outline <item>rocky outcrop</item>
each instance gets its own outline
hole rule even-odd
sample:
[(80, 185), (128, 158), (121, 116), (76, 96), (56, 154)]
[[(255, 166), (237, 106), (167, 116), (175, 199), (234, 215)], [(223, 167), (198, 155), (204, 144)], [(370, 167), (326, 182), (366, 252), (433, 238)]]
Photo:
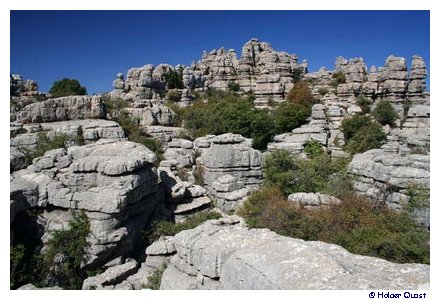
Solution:
[(307, 62), (300, 64), (296, 55), (275, 51), (270, 44), (256, 39), (250, 39), (243, 47), (241, 56), (238, 60), (234, 50), (226, 50), (222, 48), (203, 53), (201, 60), (189, 67), (164, 65), (155, 66), (151, 65), (146, 65), (140, 68), (132, 68), (127, 73), (127, 78), (125, 82), (121, 73), (113, 83), (114, 89), (110, 96), (126, 99), (161, 99), (169, 88), (164, 79), (164, 75), (173, 71), (181, 73), (182, 83), (184, 87), (181, 94), (182, 100), (188, 104), (191, 100), (190, 91), (212, 88), (227, 90), (230, 83), (238, 84), (243, 91), (254, 93), (256, 97), (255, 104), (259, 106), (266, 106), (270, 97), (276, 101), (282, 101), (293, 86), (293, 76), (307, 73)]
[(299, 206), (303, 207), (307, 209), (318, 209), (332, 204), (336, 204), (341, 203), (339, 199), (330, 195), (323, 194), (319, 193), (296, 193), (288, 195), (288, 201), (289, 201)]
[(38, 89), (38, 83), (34, 80), (29, 79), (25, 80), (23, 79), (22, 75), (18, 74), (14, 74), (10, 75), (10, 89), (12, 93), (11, 97), (12, 96), (33, 96), (39, 94)]
[(105, 110), (101, 100), (100, 96), (65, 96), (67, 97), (53, 98), (40, 102), (30, 104), (22, 108), (16, 115), (16, 121), (23, 123), (35, 123), (50, 122), (71, 120), (80, 119), (96, 119), (105, 118)]
[(429, 266), (420, 264), (398, 264), (372, 257), (351, 254), (340, 246), (314, 241), (307, 242), (302, 240), (280, 236), (267, 229), (248, 229), (234, 216), (227, 218), (208, 221), (194, 229), (180, 232), (172, 238), (173, 248), (175, 252), (162, 276), (161, 289), (322, 289), (416, 289), (429, 287)]
[(411, 99), (423, 98), (426, 91), (426, 79), (428, 74), (427, 72), (426, 65), (424, 61), (420, 56), (414, 55), (412, 58), (412, 64), (411, 69), (409, 73), (409, 79), (407, 91), (408, 95)]
[[(90, 244), (86, 251), (86, 259), (85, 266), (100, 266), (118, 256), (129, 254), (132, 250), (142, 230), (164, 203), (163, 192), (153, 163), (156, 159), (155, 154), (142, 145), (130, 142), (114, 142), (112, 143), (100, 143), (82, 146), (73, 146), (68, 149), (57, 149), (49, 151), (42, 157), (35, 159), (33, 164), (26, 169), (11, 174), (11, 221), (21, 211), (37, 207), (48, 212), (42, 214), (39, 221), (46, 233), (58, 228), (56, 224), (65, 224), (67, 210), (83, 210), (90, 220), (90, 233), (87, 238)], [(16, 225), (11, 224), (11, 229)]]
[(232, 134), (231, 133), (215, 136), (208, 136), (196, 139), (194, 143), (196, 148), (201, 152), (201, 156), (197, 159), (197, 163), (203, 171), (204, 183), (209, 186), (212, 186), (213, 182), (225, 175), (231, 175), (246, 186), (253, 186), (261, 184), (262, 174), (262, 157), (261, 152), (252, 148), (252, 140), (237, 134)]
[[(429, 190), (430, 184), (430, 159), (429, 155), (423, 154), (398, 153), (387, 149), (389, 145), (385, 145), (380, 149), (374, 149), (354, 156), (348, 167), (348, 172), (356, 177), (353, 187), (357, 192), (366, 196), (375, 201), (385, 201), (386, 204), (393, 209), (402, 210), (408, 202), (409, 198), (409, 189), (414, 188)], [(429, 228), (429, 208), (424, 207), (417, 213), (419, 221)]]
[(138, 125), (143, 128), (150, 126), (156, 125), (165, 126), (173, 126), (176, 121), (176, 114), (168, 107), (157, 101), (143, 100), (138, 100), (131, 103), (129, 108), (122, 109), (127, 112), (133, 120), (136, 120)]

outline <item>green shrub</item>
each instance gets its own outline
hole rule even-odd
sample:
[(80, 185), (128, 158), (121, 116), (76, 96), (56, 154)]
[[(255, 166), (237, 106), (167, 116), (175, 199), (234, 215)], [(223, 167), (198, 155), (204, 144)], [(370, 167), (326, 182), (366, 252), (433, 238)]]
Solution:
[(407, 203), (404, 209), (410, 213), (411, 213), (416, 209), (429, 208), (430, 204), (429, 202), (430, 198), (430, 193), (429, 188), (421, 184), (413, 183), (412, 183), (408, 185), (406, 194), (407, 194), (409, 198)]
[(42, 93), (39, 93), (34, 96), (33, 97), (34, 101), (39, 102), (41, 102), (47, 100), (47, 99), (46, 95)]
[[(270, 185), (278, 188), (286, 196), (292, 193), (301, 192), (319, 192), (332, 190), (329, 186), (331, 179), (337, 176), (345, 170), (348, 163), (347, 159), (340, 158), (332, 159), (328, 154), (324, 153), (314, 156), (307, 160), (301, 158), (285, 150), (278, 150), (271, 153), (267, 156), (265, 164), (265, 185)], [(350, 186), (349, 182), (344, 186)], [(340, 177), (340, 180), (345, 179)]]
[(349, 118), (343, 119), (342, 124), (341, 131), (343, 132), (346, 143), (345, 150), (353, 154), (358, 153), (364, 152), (370, 149), (379, 148), (386, 140), (387, 136), (383, 131), (380, 125), (372, 121), (370, 117), (365, 115), (356, 115)]
[(323, 96), (329, 93), (329, 90), (326, 88), (320, 88), (319, 87), (318, 92), (321, 96)]
[(332, 204), (327, 207), (316, 210), (308, 210), (288, 201), (283, 197), (282, 192), (273, 187), (266, 187), (258, 192), (251, 195), (244, 203), (237, 213), (245, 218), (247, 225), (252, 228), (268, 228), (282, 235), (308, 240), (318, 240), (342, 246), (352, 253), (378, 257), (399, 263), (429, 263), (430, 252), (429, 247), (429, 232), (416, 224), (407, 214), (376, 207), (367, 200), (347, 193), (339, 204)]
[(182, 89), (184, 88), (183, 81), (183, 68), (178, 69), (180, 70), (175, 70), (171, 69), (170, 72), (164, 74), (163, 76), (169, 90), (174, 89)]
[(232, 92), (238, 92), (240, 89), (240, 85), (237, 83), (233, 81), (229, 82), (228, 83), (228, 90)]
[(162, 236), (173, 236), (180, 232), (180, 231), (192, 229), (198, 226), (204, 222), (208, 220), (221, 218), (220, 214), (216, 212), (211, 211), (209, 212), (202, 212), (198, 213), (193, 216), (188, 218), (185, 222), (181, 223), (175, 223), (168, 221), (161, 221), (153, 224), (152, 229), (148, 232), (147, 237), (150, 244), (157, 239)]
[(304, 148), (304, 152), (307, 156), (308, 158), (312, 159), (317, 157), (318, 156), (325, 154), (325, 151), (321, 143), (313, 139), (305, 143)]
[(287, 101), (293, 103), (299, 104), (307, 107), (311, 107), (312, 105), (316, 103), (316, 100), (312, 95), (308, 85), (305, 81), (298, 81), (294, 86), (289, 92), (287, 96)]
[(361, 109), (363, 114), (366, 114), (370, 112), (370, 101), (365, 97), (361, 95), (362, 96), (357, 97), (356, 102), (356, 103)]
[(24, 263), (23, 258), (24, 260), (25, 250), (24, 245), (20, 244), (15, 246), (10, 246), (10, 288), (14, 288), (17, 284), (18, 283), (22, 281), (21, 277), (24, 270)]
[(81, 86), (78, 80), (74, 79), (64, 78), (62, 80), (56, 81), (53, 84), (49, 91), (49, 92), (54, 98), (58, 97), (74, 95), (86, 95), (87, 92), (85, 87)]
[(154, 290), (159, 290), (163, 273), (165, 271), (166, 267), (166, 265), (164, 264), (158, 269), (153, 272), (148, 278), (148, 282), (146, 286), (142, 288)]
[(209, 134), (213, 134), (217, 135), (230, 132), (243, 135), (248, 138), (252, 138), (254, 142), (254, 147), (260, 149), (264, 149), (271, 140), (274, 134), (274, 126), (273, 119), (267, 110), (259, 110), (254, 107), (253, 104), (246, 99), (232, 93), (228, 93), (211, 89), (204, 94), (208, 98), (208, 102), (196, 102), (185, 112), (184, 121), (184, 126), (194, 138), (200, 137)]
[(276, 133), (290, 132), (294, 129), (306, 123), (308, 117), (310, 116), (311, 112), (310, 108), (300, 104), (294, 103), (283, 102), (273, 111), (273, 115), (275, 126)]
[(343, 84), (347, 82), (346, 81), (345, 76), (343, 72), (336, 72), (332, 74), (332, 80), (330, 84), (329, 85), (336, 89), (337, 88), (339, 84)]
[(35, 158), (43, 156), (47, 151), (60, 148), (65, 148), (70, 143), (77, 145), (83, 145), (84, 143), (81, 137), (76, 136), (72, 135), (68, 135), (64, 133), (57, 133), (53, 135), (49, 136), (45, 133), (39, 133), (36, 145), (33, 149), (29, 149), (20, 147), (20, 151), (25, 154), (26, 165), (30, 165)]
[[(44, 265), (47, 267), (45, 271), (49, 273), (52, 278), (53, 283), (65, 289), (81, 289), (82, 283), (87, 276), (86, 272), (81, 269), (81, 263), (84, 261), (85, 249), (88, 245), (86, 238), (90, 231), (90, 223), (85, 213), (83, 212), (78, 213), (73, 211), (71, 220), (68, 224), (68, 229), (54, 231), (52, 237), (47, 245), (47, 250), (44, 255)], [(52, 269), (49, 268), (54, 264), (54, 260), (59, 255), (63, 255), (63, 263), (56, 268)]]
[(107, 112), (108, 113), (112, 116), (118, 113), (124, 108), (128, 107), (128, 105), (127, 101), (121, 98), (111, 98), (111, 97), (107, 95), (102, 97), (101, 100)]
[(175, 89), (171, 89), (173, 90), (169, 90), (166, 95), (166, 99), (167, 101), (176, 102), (180, 101), (181, 97), (179, 91)]
[(375, 108), (372, 113), (372, 114), (377, 121), (378, 122), (383, 125), (388, 125), (392, 127), (395, 127), (395, 122), (398, 118), (398, 115), (391, 103), (387, 101), (380, 101)]
[(300, 69), (297, 68), (292, 71), (292, 78), (294, 83), (296, 83), (300, 81), (301, 81), (301, 80), (303, 76), (303, 71)]

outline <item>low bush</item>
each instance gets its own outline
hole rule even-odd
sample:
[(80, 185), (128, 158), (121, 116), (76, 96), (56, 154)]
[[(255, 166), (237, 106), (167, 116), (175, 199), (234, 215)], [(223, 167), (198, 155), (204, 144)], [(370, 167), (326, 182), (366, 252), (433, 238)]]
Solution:
[(166, 99), (167, 101), (176, 102), (180, 101), (181, 97), (181, 96), (178, 90), (174, 89), (170, 90), (169, 90), (166, 95)]
[(325, 154), (325, 151), (321, 143), (313, 139), (305, 143), (304, 148), (304, 152), (307, 156), (309, 159), (313, 159), (321, 155)]
[(165, 271), (166, 267), (166, 265), (162, 265), (161, 268), (158, 269), (151, 274), (148, 278), (148, 283), (142, 288), (154, 290), (159, 290), (163, 273)]
[(329, 90), (326, 88), (320, 88), (319, 87), (318, 92), (321, 96), (323, 96), (329, 93)]
[(343, 72), (336, 72), (332, 74), (332, 80), (330, 84), (330, 86), (331, 86), (336, 89), (337, 88), (339, 84), (343, 84), (347, 82), (346, 81), (345, 76)]
[(380, 101), (375, 108), (372, 113), (372, 114), (376, 120), (378, 122), (383, 125), (388, 125), (392, 127), (395, 127), (395, 122), (398, 118), (398, 115), (396, 111), (390, 102), (386, 101)]
[[(278, 150), (273, 152), (266, 157), (265, 168), (265, 179), (264, 184), (276, 187), (286, 196), (292, 193), (301, 192), (329, 192), (335, 190), (330, 186), (339, 180), (339, 186), (351, 187), (349, 178), (344, 172), (349, 161), (344, 158), (331, 158), (331, 156), (325, 153), (318, 155), (313, 155), (307, 160), (301, 158), (285, 150)], [(341, 193), (345, 191), (338, 191)]]
[(363, 114), (366, 114), (370, 112), (370, 101), (365, 97), (361, 95), (362, 96), (357, 97), (356, 102), (356, 103), (361, 109)]
[(303, 81), (298, 81), (294, 86), (289, 92), (287, 96), (287, 101), (293, 103), (299, 104), (307, 107), (311, 107), (312, 105), (316, 103), (316, 100), (312, 95), (308, 85), (307, 82)]
[(169, 72), (164, 74), (163, 76), (169, 90), (174, 89), (182, 89), (184, 88), (183, 81), (183, 68), (178, 69), (180, 70), (175, 70), (171, 69)]
[(386, 140), (386, 135), (383, 131), (380, 125), (372, 121), (370, 117), (366, 115), (355, 115), (351, 117), (345, 118), (342, 122), (341, 131), (343, 132), (346, 143), (345, 150), (353, 154), (358, 153), (364, 152), (370, 149), (379, 148)]
[(228, 83), (228, 90), (232, 92), (238, 92), (240, 89), (240, 85), (237, 83), (233, 81), (232, 81)]
[(239, 210), (238, 214), (244, 217), (249, 227), (254, 228), (268, 228), (280, 234), (306, 240), (318, 240), (343, 246), (349, 251), (356, 254), (374, 256), (400, 263), (429, 263), (430, 259), (429, 242), (429, 232), (416, 224), (407, 214), (389, 210), (383, 207), (379, 208), (373, 205), (367, 200), (347, 193), (339, 204), (333, 204), (317, 210), (308, 210), (286, 200), (281, 191), (273, 187), (266, 187), (258, 192), (251, 195)]
[(36, 145), (33, 149), (29, 149), (22, 147), (19, 148), (20, 151), (25, 154), (26, 165), (30, 165), (35, 158), (43, 156), (47, 151), (60, 148), (66, 148), (69, 144), (80, 145), (84, 144), (83, 138), (75, 135), (68, 135), (64, 133), (57, 133), (53, 135), (49, 135), (45, 133), (39, 133)]
[(168, 221), (161, 221), (152, 225), (152, 229), (147, 233), (147, 238), (150, 244), (157, 239), (162, 236), (173, 236), (181, 231), (191, 229), (196, 227), (208, 220), (221, 218), (221, 215), (219, 213), (210, 211), (212, 212), (202, 212), (198, 213), (193, 216), (188, 218), (185, 222), (181, 223), (175, 223)]

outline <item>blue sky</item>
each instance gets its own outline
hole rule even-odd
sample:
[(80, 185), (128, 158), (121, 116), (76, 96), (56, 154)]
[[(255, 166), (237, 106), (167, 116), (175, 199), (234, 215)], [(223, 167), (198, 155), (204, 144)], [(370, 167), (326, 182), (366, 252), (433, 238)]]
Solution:
[(37, 80), (41, 91), (47, 91), (54, 81), (66, 77), (78, 79), (87, 89), (90, 94), (112, 90), (111, 84), (118, 72), (126, 73), (129, 68), (151, 63), (187, 64), (200, 59), (202, 51), (222, 47), (235, 49), (240, 55), (242, 45), (252, 37), (271, 43), (275, 50), (297, 54), (300, 60), (308, 59), (310, 72), (324, 66), (332, 70), (335, 58), (340, 55), (348, 58), (362, 56), (368, 65), (381, 66), (388, 55), (405, 56), (409, 68), (413, 54), (421, 55), (429, 67), (429, 11), (423, 11), (11, 11), (11, 73), (20, 73), (26, 78)]

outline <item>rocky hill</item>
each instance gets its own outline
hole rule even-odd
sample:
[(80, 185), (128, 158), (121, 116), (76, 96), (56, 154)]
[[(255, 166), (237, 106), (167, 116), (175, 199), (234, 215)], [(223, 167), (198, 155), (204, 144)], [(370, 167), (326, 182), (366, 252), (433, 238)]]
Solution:
[[(38, 91), (37, 82), (11, 75), (10, 178), (11, 268), (12, 288), (140, 289), (145, 288), (180, 289), (429, 289), (429, 238), (430, 128), (430, 99), (425, 82), (428, 74), (423, 59), (415, 54), (410, 69), (403, 58), (388, 56), (383, 67), (369, 69), (362, 58), (336, 58), (335, 69), (309, 73), (305, 59), (300, 64), (296, 55), (274, 50), (269, 43), (252, 39), (243, 46), (240, 59), (233, 50), (221, 49), (203, 53), (202, 59), (190, 66), (146, 65), (118, 74), (109, 94), (53, 97)], [(303, 108), (309, 115), (291, 130), (274, 132), (266, 147), (256, 149), (252, 134), (240, 127), (259, 125), (260, 131), (273, 130), (260, 124), (282, 115), (293, 100), (291, 91), (304, 83), (313, 100)], [(358, 255), (332, 243), (316, 241), (312, 233), (350, 200), (357, 197), (366, 201), (359, 216), (353, 211), (337, 225), (352, 226), (345, 240), (341, 237), (338, 242)], [(357, 117), (372, 124), (365, 135), (377, 129), (383, 140), (375, 147), (353, 153), (344, 123)], [(235, 119), (230, 131), (209, 131), (199, 119), (191, 120), (202, 108), (201, 118), (209, 118), (209, 108), (220, 102)], [(405, 227), (393, 232), (389, 240), (380, 242), (377, 249), (358, 248), (350, 238), (358, 233), (366, 244), (401, 225)], [(359, 227), (367, 206), (375, 213), (365, 219), (372, 225), (381, 213), (396, 222), (385, 228)], [(389, 103), (395, 115), (391, 122), (382, 124), (375, 112), (384, 103)], [(263, 192), (271, 182), (280, 189), (268, 195)], [(188, 124), (192, 121), (204, 134), (194, 135)], [(427, 236), (428, 240), (420, 249), (413, 244)], [(398, 249), (392, 244), (402, 240), (406, 244)], [(322, 179), (324, 188), (311, 188)], [(309, 235), (299, 231), (304, 225)], [(223, 120), (212, 118), (214, 124)]]

